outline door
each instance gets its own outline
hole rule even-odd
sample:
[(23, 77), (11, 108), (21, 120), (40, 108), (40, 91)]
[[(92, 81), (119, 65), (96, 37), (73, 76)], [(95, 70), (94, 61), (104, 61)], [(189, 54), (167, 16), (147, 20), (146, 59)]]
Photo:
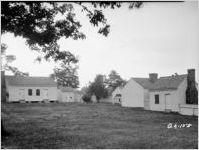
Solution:
[(24, 89), (20, 89), (19, 92), (19, 100), (25, 100), (25, 90)]
[(149, 99), (145, 99), (144, 102), (144, 109), (149, 110), (150, 110), (150, 103)]
[(43, 99), (48, 99), (48, 89), (44, 89), (43, 94), (44, 98), (43, 96)]
[(172, 109), (172, 104), (171, 95), (169, 94), (165, 94), (165, 110), (167, 111), (171, 111)]
[(68, 96), (66, 94), (65, 98), (65, 101), (68, 102)]

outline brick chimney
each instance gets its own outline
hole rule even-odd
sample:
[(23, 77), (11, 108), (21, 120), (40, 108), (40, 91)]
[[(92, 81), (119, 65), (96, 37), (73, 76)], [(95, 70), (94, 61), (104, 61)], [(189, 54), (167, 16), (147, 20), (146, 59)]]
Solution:
[(153, 83), (158, 79), (158, 74), (156, 73), (150, 73), (149, 76), (149, 81)]
[(187, 82), (186, 97), (186, 103), (189, 104), (198, 104), (198, 92), (196, 87), (195, 76), (195, 69), (188, 69)]

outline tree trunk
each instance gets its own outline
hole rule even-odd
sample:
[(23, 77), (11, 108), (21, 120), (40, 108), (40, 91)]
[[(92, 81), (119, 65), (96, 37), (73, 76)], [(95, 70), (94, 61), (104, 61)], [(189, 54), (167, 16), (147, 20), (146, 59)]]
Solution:
[(5, 130), (2, 119), (1, 121), (1, 136), (4, 137), (9, 135), (9, 133)]

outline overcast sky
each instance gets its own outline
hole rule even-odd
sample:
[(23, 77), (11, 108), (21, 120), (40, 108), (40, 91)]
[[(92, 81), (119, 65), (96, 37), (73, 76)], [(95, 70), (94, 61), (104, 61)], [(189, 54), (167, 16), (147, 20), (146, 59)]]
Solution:
[[(148, 3), (144, 3), (143, 8), (137, 9), (129, 10), (127, 4), (124, 4), (122, 8), (112, 10), (107, 8), (104, 13), (111, 26), (111, 31), (108, 38), (98, 34), (96, 29), (92, 27), (83, 13), (77, 14), (77, 18), (79, 18), (83, 26), (81, 30), (86, 34), (87, 38), (83, 40), (74, 41), (69, 39), (61, 39), (59, 42), (62, 50), (68, 50), (70, 51), (79, 57), (79, 68), (78, 72), (80, 81), (80, 87), (85, 86), (89, 81), (93, 81), (96, 74), (103, 74), (108, 75), (114, 68), (121, 76), (121, 77), (127, 80), (132, 77), (148, 77), (148, 73), (158, 73), (158, 76), (167, 76), (175, 73), (182, 74), (186, 74), (188, 68), (196, 68), (197, 78), (198, 76), (199, 38), (198, 1), (191, 1), (193, 2), (171, 3), (162, 2)], [(35, 63), (34, 60), (38, 55), (38, 53), (31, 51), (25, 43), (24, 39), (18, 37), (16, 38), (11, 34), (6, 34), (1, 36), (1, 42), (8, 44), (7, 54), (12, 54), (16, 55), (17, 60), (12, 64), (21, 70), (28, 73), (32, 76), (48, 76), (53, 72), (54, 62), (49, 62)]]

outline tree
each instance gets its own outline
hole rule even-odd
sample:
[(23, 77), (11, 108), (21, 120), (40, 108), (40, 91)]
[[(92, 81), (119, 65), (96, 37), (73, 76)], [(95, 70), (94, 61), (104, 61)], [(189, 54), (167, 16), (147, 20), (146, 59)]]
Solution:
[[(3, 108), (3, 102), (6, 102), (6, 90), (5, 75), (4, 71), (10, 71), (15, 75), (26, 76), (28, 76), (28, 73), (24, 73), (19, 70), (18, 68), (14, 67), (11, 65), (10, 64), (17, 59), (16, 58), (14, 55), (6, 55), (6, 53), (7, 45), (3, 43), (1, 45), (1, 71), (2, 71), (4, 72), (1, 72), (1, 103)], [(10, 133), (5, 130), (2, 119), (1, 121), (1, 128), (2, 136), (5, 137), (3, 136), (8, 136)]]
[(104, 98), (106, 98), (108, 96), (108, 92), (105, 85), (105, 77), (104, 75), (100, 75), (100, 74), (96, 76), (94, 80), (94, 82), (91, 82), (88, 88), (88, 92), (91, 96), (92, 95), (94, 94), (96, 97), (99, 103), (99, 99)]
[(26, 73), (25, 73), (21, 71), (16, 67), (12, 66), (11, 63), (16, 60), (16, 56), (14, 55), (6, 55), (6, 53), (7, 45), (4, 43), (2, 43), (1, 46), (1, 70), (4, 71), (11, 71), (14, 75), (27, 76), (30, 74)]
[(74, 88), (78, 88), (79, 84), (79, 79), (77, 73), (78, 66), (74, 67), (73, 68), (70, 64), (66, 64), (62, 63), (61, 64), (59, 68), (58, 67), (54, 69), (54, 73), (50, 75), (53, 79), (57, 82), (58, 86), (70, 87)]
[[(104, 15), (102, 9), (109, 8), (120, 8), (122, 3), (116, 2), (94, 2), (90, 3), (76, 2), (73, 3), (69, 2), (61, 2), (63, 3), (55, 2), (12, 2), (2, 1), (1, 4), (1, 34), (8, 32), (14, 33), (15, 36), (20, 36), (26, 39), (26, 42), (32, 50), (44, 53), (44, 59), (49, 60), (50, 58), (56, 61), (60, 60), (66, 62), (71, 62), (76, 63), (76, 59), (68, 59), (74, 56), (65, 50), (61, 52), (59, 45), (57, 44), (58, 40), (62, 37), (71, 38), (75, 40), (80, 39), (84, 39), (86, 38), (85, 34), (80, 31), (81, 26), (80, 22), (76, 20), (74, 10), (76, 7), (80, 7), (82, 12), (85, 12), (90, 22), (94, 27), (98, 27), (98, 33), (107, 36), (110, 30), (110, 26), (107, 22), (107, 20)], [(139, 8), (142, 4), (142, 2), (129, 2), (129, 8)], [(56, 19), (57, 15), (62, 16), (62, 19)], [(87, 5), (93, 6), (93, 9), (88, 9)], [(38, 59), (39, 60), (43, 59), (40, 56)]]
[(114, 70), (112, 70), (108, 76), (107, 80), (106, 78), (106, 83), (107, 87), (109, 90), (109, 95), (119, 86), (124, 86), (126, 82), (124, 79), (122, 79), (120, 75)]

